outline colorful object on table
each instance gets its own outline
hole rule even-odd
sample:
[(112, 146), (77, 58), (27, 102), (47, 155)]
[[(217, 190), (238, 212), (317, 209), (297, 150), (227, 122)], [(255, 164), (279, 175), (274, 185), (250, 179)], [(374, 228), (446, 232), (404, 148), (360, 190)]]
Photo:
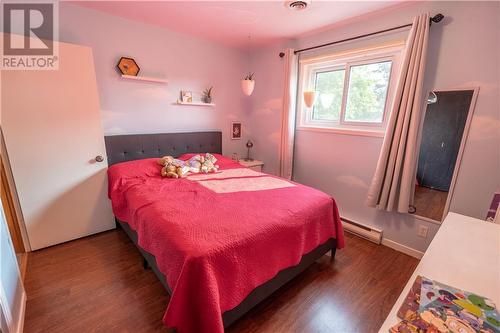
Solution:
[(500, 204), (500, 192), (496, 192), (493, 197), (492, 200), (490, 207), (487, 214), (486, 220), (490, 222), (495, 222), (495, 218), (497, 218), (497, 214), (500, 214), (498, 212)]
[(392, 333), (419, 333), (423, 332), (434, 333), (500, 333), (500, 315), (492, 301), (484, 297), (431, 280), (418, 275), (397, 315), (403, 320), (388, 331)]
[(439, 301), (443, 304), (450, 304), (454, 300), (458, 298), (454, 295), (461, 292), (459, 290), (451, 287), (428, 279), (424, 277), (422, 279), (422, 290), (421, 288), (422, 295), (425, 295), (427, 297), (422, 297), (420, 305), (420, 309), (421, 311), (427, 308), (428, 305), (436, 301)]
[(418, 312), (420, 304), (420, 298), (422, 278), (421, 276), (417, 276), (414, 283), (404, 301), (397, 314), (399, 317), (405, 320), (415, 320), (418, 316)]
[(123, 57), (121, 57), (117, 65), (118, 68), (123, 75), (137, 76), (140, 70), (139, 66), (138, 65), (133, 58)]
[(482, 312), (480, 308), (471, 303), (464, 299), (458, 299), (453, 303), (464, 309), (470, 313), (476, 316), (476, 317), (480, 317), (482, 314)]
[(468, 300), (473, 304), (484, 310), (489, 311), (491, 311), (495, 309), (495, 306), (491, 302), (489, 299), (485, 299), (479, 296), (472, 294), (468, 296)]

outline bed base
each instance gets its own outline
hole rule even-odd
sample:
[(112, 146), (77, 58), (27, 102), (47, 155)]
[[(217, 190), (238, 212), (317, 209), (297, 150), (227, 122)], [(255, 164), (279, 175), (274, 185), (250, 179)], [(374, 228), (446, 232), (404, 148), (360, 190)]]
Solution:
[[(298, 265), (282, 270), (272, 279), (260, 286), (254, 289), (240, 304), (233, 309), (223, 313), (223, 318), (224, 328), (228, 327), (244, 315), (254, 307), (272, 294), (281, 287), (290, 281), (304, 271), (318, 259), (331, 250), (331, 259), (333, 262), (336, 251), (336, 239), (331, 238), (327, 241), (320, 245), (310, 252), (304, 255)], [(117, 223), (125, 232), (135, 245), (143, 257), (143, 265), (145, 269), (151, 268), (169, 294), (171, 295), (172, 291), (168, 284), (164, 275), (159, 270), (154, 256), (141, 248), (138, 244), (136, 232), (130, 228), (128, 224), (117, 219)]]

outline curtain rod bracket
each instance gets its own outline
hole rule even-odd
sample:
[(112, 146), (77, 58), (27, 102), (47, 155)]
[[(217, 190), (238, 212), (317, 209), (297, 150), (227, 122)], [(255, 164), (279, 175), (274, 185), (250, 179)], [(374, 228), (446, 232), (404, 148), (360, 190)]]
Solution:
[[(301, 52), (319, 48), (336, 44), (344, 42), (362, 38), (367, 37), (386, 32), (403, 28), (410, 27), (412, 26), (412, 23), (400, 26), (382, 30), (362, 35), (341, 40), (324, 44), (306, 48), (305, 49), (295, 50), (294, 53), (296, 54)], [(440, 23), (444, 18), (444, 14), (438, 13), (429, 19), (430, 24), (435, 23)], [(285, 54), (284, 52), (280, 52), (279, 55), (280, 58), (283, 58)]]
[(430, 18), (431, 22), (437, 23), (441, 22), (444, 18), (444, 15), (440, 13), (439, 13), (434, 16)]

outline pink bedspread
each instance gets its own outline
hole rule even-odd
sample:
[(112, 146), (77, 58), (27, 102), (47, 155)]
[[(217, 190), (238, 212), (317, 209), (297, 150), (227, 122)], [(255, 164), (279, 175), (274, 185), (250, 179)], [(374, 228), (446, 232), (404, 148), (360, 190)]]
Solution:
[(299, 263), (302, 256), (331, 238), (336, 238), (338, 249), (344, 246), (343, 233), (336, 204), (331, 197), (320, 191), (275, 177), (245, 169), (236, 170), (241, 165), (216, 154), (221, 172), (207, 176), (196, 175), (181, 179), (166, 179), (160, 177), (156, 159), (147, 159), (115, 164), (108, 169), (109, 193), (115, 216), (137, 232), (139, 245), (155, 256), (159, 270), (164, 274), (173, 292), (163, 320), (167, 327), (175, 328), (180, 332), (223, 332), (222, 313), (235, 307), (255, 288), (273, 278), (279, 271)]

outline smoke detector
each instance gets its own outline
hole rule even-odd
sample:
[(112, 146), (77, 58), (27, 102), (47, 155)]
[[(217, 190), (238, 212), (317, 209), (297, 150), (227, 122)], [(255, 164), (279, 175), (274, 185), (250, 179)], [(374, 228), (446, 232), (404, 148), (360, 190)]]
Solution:
[(300, 11), (304, 10), (310, 5), (311, 1), (312, 0), (293, 0), (291, 1), (287, 1), (285, 2), (285, 6), (290, 9), (296, 11)]

